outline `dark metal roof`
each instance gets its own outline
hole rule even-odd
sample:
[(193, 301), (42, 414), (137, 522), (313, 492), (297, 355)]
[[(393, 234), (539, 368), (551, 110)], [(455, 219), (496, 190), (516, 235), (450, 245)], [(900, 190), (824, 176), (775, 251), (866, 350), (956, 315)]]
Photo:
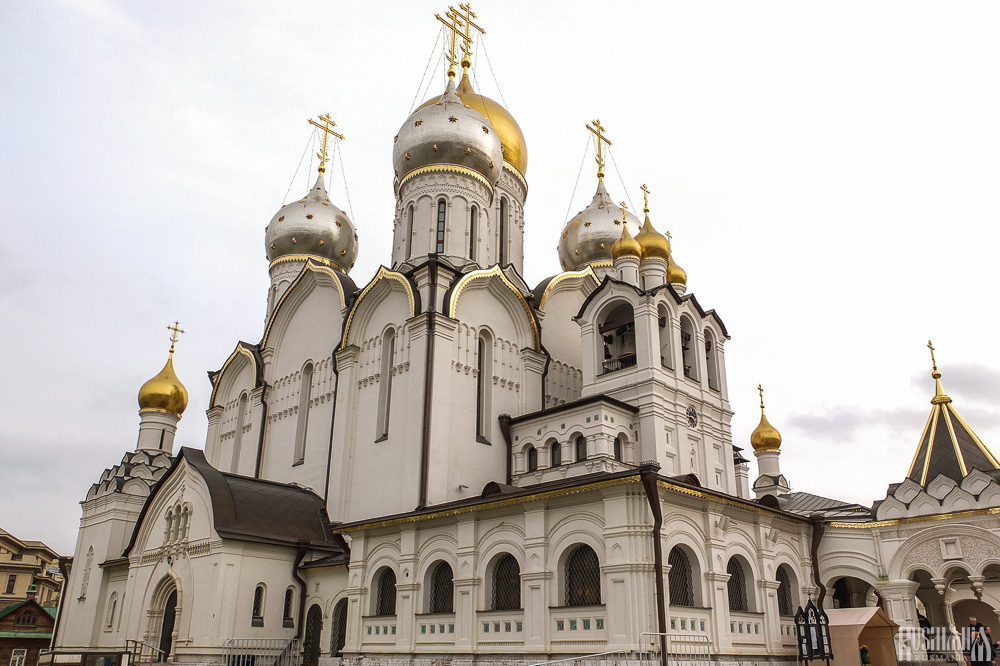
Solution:
[(510, 419), (510, 424), (513, 425), (536, 418), (550, 415), (594, 403), (604, 403), (634, 413), (638, 413), (639, 409), (638, 407), (606, 395), (594, 395), (560, 405), (537, 411), (524, 414)]
[(944, 395), (938, 382), (938, 393), (932, 401), (932, 409), (907, 476), (924, 487), (938, 476), (943, 475), (959, 482), (974, 469), (989, 472), (1000, 468), (997, 460), (959, 414), (948, 396)]
[(803, 515), (820, 514), (827, 518), (870, 518), (870, 509), (862, 505), (824, 497), (804, 492), (794, 492), (777, 496), (778, 502), (781, 508), (786, 511)]

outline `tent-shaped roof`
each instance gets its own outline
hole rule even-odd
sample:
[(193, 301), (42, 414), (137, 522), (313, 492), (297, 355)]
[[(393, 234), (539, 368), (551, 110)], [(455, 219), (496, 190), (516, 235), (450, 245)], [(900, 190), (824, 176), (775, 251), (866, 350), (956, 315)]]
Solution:
[(870, 627), (899, 627), (896, 623), (887, 616), (881, 608), (875, 607), (831, 609), (826, 610), (830, 627), (840, 626)]
[(940, 381), (941, 374), (935, 366), (932, 375), (936, 383), (936, 392), (931, 401), (932, 409), (907, 475), (911, 479), (923, 486), (941, 474), (960, 482), (973, 468), (986, 472), (1000, 468), (1000, 463), (955, 409), (951, 398), (945, 394)]

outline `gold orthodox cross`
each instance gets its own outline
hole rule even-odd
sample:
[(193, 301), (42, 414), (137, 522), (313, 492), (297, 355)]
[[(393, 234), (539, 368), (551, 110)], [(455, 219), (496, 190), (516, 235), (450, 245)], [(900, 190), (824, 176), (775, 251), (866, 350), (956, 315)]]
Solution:
[(478, 16), (471, 10), (471, 5), (468, 3), (463, 4), (459, 3), (459, 9), (465, 13), (460, 14), (451, 7), (448, 9), (455, 14), (455, 16), (460, 18), (461, 23), (464, 24), (464, 32), (460, 37), (463, 42), (461, 49), (465, 55), (471, 57), (472, 51), (472, 37), (471, 30), (475, 29), (481, 34), (485, 34), (485, 30), (472, 21)]
[(610, 146), (611, 142), (603, 134), (605, 129), (600, 123), (599, 118), (593, 121), (595, 127), (591, 127), (589, 123), (585, 127), (597, 136), (597, 153), (598, 175), (599, 180), (603, 181), (604, 175), (603, 142)]
[(172, 332), (170, 339), (171, 343), (170, 351), (171, 355), (174, 351), (175, 344), (178, 340), (178, 335), (186, 332), (184, 330), (179, 328), (179, 321), (175, 321), (173, 325), (168, 325), (166, 328)]
[(342, 139), (346, 138), (341, 134), (332, 130), (336, 125), (328, 113), (319, 115), (319, 119), (323, 124), (312, 119), (307, 122), (320, 129), (323, 133), (321, 152), (317, 153), (317, 156), (320, 160), (319, 170), (320, 175), (325, 173), (326, 164), (329, 159), (327, 150), (328, 140), (331, 135), (337, 138)]
[(648, 195), (649, 191), (644, 183), (640, 188), (644, 194), (644, 213), (649, 213), (648, 204)]
[(927, 344), (931, 354), (933, 371), (935, 372), (937, 371), (936, 362), (934, 354), (935, 349), (933, 346), (931, 341), (929, 340)]
[(458, 62), (456, 51), (458, 39), (465, 39), (464, 32), (462, 31), (463, 23), (459, 15), (453, 7), (449, 5), (449, 9), (445, 16), (450, 22), (444, 19), (439, 13), (434, 16), (451, 31), (451, 42), (449, 51), (445, 54), (450, 64), (449, 70), (452, 71), (454, 67)]
[(763, 411), (764, 408), (763, 393), (763, 389), (761, 384), (758, 384), (758, 389), (760, 397), (760, 406)]
[(626, 215), (626, 211), (627, 207), (625, 201), (621, 201), (622, 219), (622, 223), (625, 224), (627, 220)]

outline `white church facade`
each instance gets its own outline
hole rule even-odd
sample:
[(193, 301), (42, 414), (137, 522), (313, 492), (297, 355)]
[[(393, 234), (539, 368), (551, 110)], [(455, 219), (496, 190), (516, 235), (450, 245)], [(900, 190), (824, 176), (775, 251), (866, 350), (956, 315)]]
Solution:
[(614, 201), (603, 180), (603, 127), (595, 121), (599, 168), (592, 203), (568, 220), (558, 239), (562, 272), (533, 287), (522, 279), (527, 190), (527, 143), (509, 111), (473, 90), (469, 70), (471, 13), (448, 15), (466, 49), (453, 52), (447, 88), (405, 118), (393, 145), (395, 207), (392, 256), (364, 285), (350, 276), (360, 246), (353, 222), (327, 195), (325, 140), (335, 136), (328, 115), (318, 123), (325, 141), (319, 177), (311, 190), (274, 213), (264, 236), (270, 274), (264, 330), (255, 344), (239, 342), (212, 377), (205, 449), (174, 449), (173, 439), (188, 396), (171, 363), (141, 388), (139, 444), (89, 490), (48, 664), (115, 664), (127, 652), (160, 662), (230, 664), (235, 644), (286, 645), (311, 666), (345, 657), (362, 664), (537, 662), (569, 655), (638, 650), (644, 633), (689, 637), (720, 662), (762, 663), (795, 661), (793, 613), (810, 598), (825, 598), (826, 607), (880, 605), (901, 626), (960, 624), (966, 610), (1000, 629), (1000, 464), (954, 409), (938, 378), (928, 425), (906, 478), (872, 509), (793, 491), (779, 468), (781, 437), (763, 415), (751, 442), (760, 472), (751, 485), (749, 463), (732, 439), (725, 356), (729, 330), (687, 290), (687, 274), (674, 260), (670, 239), (654, 228), (647, 202), (642, 219)]

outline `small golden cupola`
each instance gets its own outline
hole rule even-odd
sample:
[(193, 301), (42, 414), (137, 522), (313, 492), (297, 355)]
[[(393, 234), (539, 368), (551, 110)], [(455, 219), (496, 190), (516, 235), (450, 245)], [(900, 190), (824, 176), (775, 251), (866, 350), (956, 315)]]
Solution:
[(782, 439), (780, 434), (776, 428), (770, 424), (764, 411), (763, 390), (759, 384), (761, 417), (758, 425), (751, 435), (750, 441), (755, 453), (774, 451), (772, 452), (779, 452)]
[(644, 184), (641, 189), (644, 193), (644, 211), (645, 217), (644, 224), (635, 238), (642, 248), (642, 259), (657, 259), (669, 263), (670, 246), (667, 238), (653, 227), (649, 217), (648, 196), (649, 191)]
[(627, 225), (622, 225), (622, 231), (620, 237), (612, 244), (611, 251), (612, 261), (617, 261), (621, 258), (626, 257), (633, 257), (637, 259), (641, 259), (642, 253), (642, 248), (638, 241), (633, 238), (629, 232)]
[(668, 257), (667, 282), (674, 285), (686, 286), (687, 279), (687, 275), (685, 270), (677, 264), (672, 255), (671, 239), (669, 230), (666, 234), (667, 239)]
[(170, 349), (166, 363), (162, 370), (155, 376), (144, 383), (138, 392), (138, 402), (141, 412), (160, 412), (169, 414), (180, 418), (188, 405), (188, 392), (175, 373), (172, 361), (178, 334), (184, 332), (179, 326), (179, 322), (175, 322), (172, 326), (166, 327), (172, 331)]

